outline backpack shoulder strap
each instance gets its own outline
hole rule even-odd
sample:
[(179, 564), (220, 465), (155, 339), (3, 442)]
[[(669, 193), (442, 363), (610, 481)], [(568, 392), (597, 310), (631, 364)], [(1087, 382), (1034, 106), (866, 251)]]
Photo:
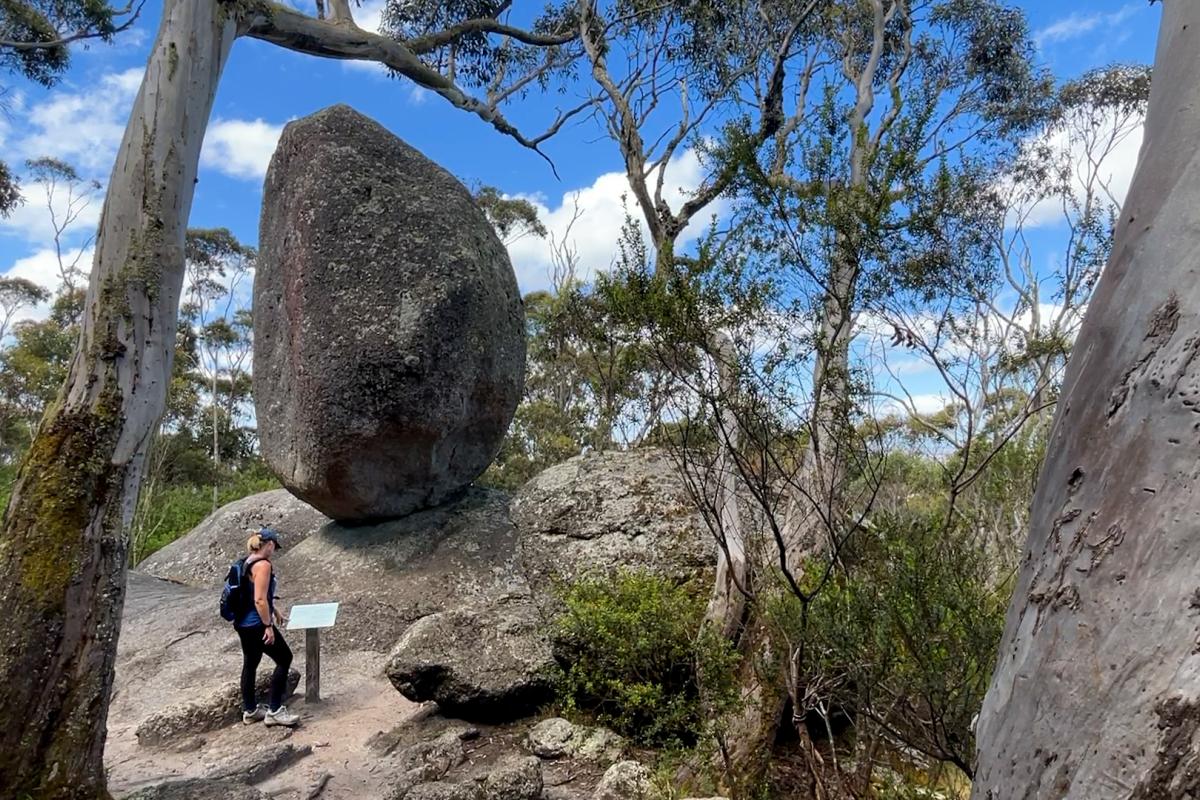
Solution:
[(263, 561), (270, 563), (267, 559), (259, 558), (255, 558), (247, 557), (243, 567), (243, 578), (244, 580), (252, 577), (252, 567), (257, 564)]

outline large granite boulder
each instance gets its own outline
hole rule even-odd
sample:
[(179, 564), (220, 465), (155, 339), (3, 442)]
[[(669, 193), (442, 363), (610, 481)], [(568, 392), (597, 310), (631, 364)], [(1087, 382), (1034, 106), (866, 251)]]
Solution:
[(245, 545), (247, 538), (262, 527), (270, 527), (280, 532), (286, 553), (328, 522), (328, 518), (284, 489), (278, 489), (249, 496), (221, 507), (185, 535), (152, 554), (137, 565), (139, 571), (161, 578), (195, 585), (218, 586), (223, 582), (230, 563), (246, 554)]
[(262, 453), (285, 487), (330, 517), (348, 522), (394, 518), (447, 501), (479, 475), (494, 458), (522, 393), (525, 358), (524, 317), (518, 286), (506, 251), (466, 188), (452, 176), (376, 123), (342, 104), (290, 123), (284, 130), (266, 177), (260, 233), (260, 253), (254, 291), (255, 346), (254, 392)]

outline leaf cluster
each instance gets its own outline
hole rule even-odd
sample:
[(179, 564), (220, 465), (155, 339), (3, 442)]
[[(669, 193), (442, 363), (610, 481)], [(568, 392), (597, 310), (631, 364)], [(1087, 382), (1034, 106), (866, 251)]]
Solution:
[(562, 598), (565, 609), (552, 625), (554, 653), (562, 669), (558, 685), (558, 700), (568, 712), (585, 713), (639, 743), (651, 746), (692, 746), (703, 733), (713, 717), (736, 703), (738, 694), (734, 679), (739, 656), (727, 641), (702, 626), (704, 607), (702, 587), (677, 583), (651, 572), (626, 570), (615, 575), (587, 577), (565, 588)]

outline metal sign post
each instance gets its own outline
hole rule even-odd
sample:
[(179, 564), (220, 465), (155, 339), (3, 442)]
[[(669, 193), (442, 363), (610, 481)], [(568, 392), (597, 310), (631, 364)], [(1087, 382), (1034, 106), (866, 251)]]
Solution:
[(318, 604), (296, 605), (291, 608), (287, 630), (305, 630), (305, 650), (306, 654), (305, 677), (305, 699), (307, 703), (316, 703), (320, 701), (320, 676), (319, 629), (332, 627), (336, 619), (339, 604), (335, 602)]

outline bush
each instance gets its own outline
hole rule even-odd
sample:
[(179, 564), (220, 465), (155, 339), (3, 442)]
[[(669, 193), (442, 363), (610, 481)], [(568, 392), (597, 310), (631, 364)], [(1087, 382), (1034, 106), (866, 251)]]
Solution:
[(771, 612), (776, 622), (803, 654), (799, 684), (810, 688), (823, 707), (848, 713), (860, 738), (880, 737), (972, 774), (975, 748), (970, 724), (981, 704), (998, 651), (1010, 586), (994, 584), (988, 556), (977, 536), (961, 528), (946, 529), (942, 520), (918, 514), (877, 515), (870, 531), (860, 533), (842, 571), (838, 572), (819, 592), (806, 611), (791, 597)]
[[(143, 488), (133, 526), (131, 561), (135, 564), (190, 531), (213, 511), (212, 484), (159, 484)], [(217, 500), (218, 507), (250, 495), (279, 488), (279, 482), (262, 465), (256, 463), (251, 468), (228, 472), (219, 486)]]
[(565, 610), (555, 621), (552, 634), (556, 656), (562, 668), (559, 684), (559, 701), (567, 714), (583, 712), (639, 743), (650, 746), (691, 746), (702, 735), (707, 722), (731, 706), (737, 699), (735, 673), (738, 657), (730, 644), (718, 634), (702, 628), (705, 596), (692, 584), (680, 585), (649, 572), (623, 571), (612, 577), (589, 577), (566, 588), (562, 594)]

